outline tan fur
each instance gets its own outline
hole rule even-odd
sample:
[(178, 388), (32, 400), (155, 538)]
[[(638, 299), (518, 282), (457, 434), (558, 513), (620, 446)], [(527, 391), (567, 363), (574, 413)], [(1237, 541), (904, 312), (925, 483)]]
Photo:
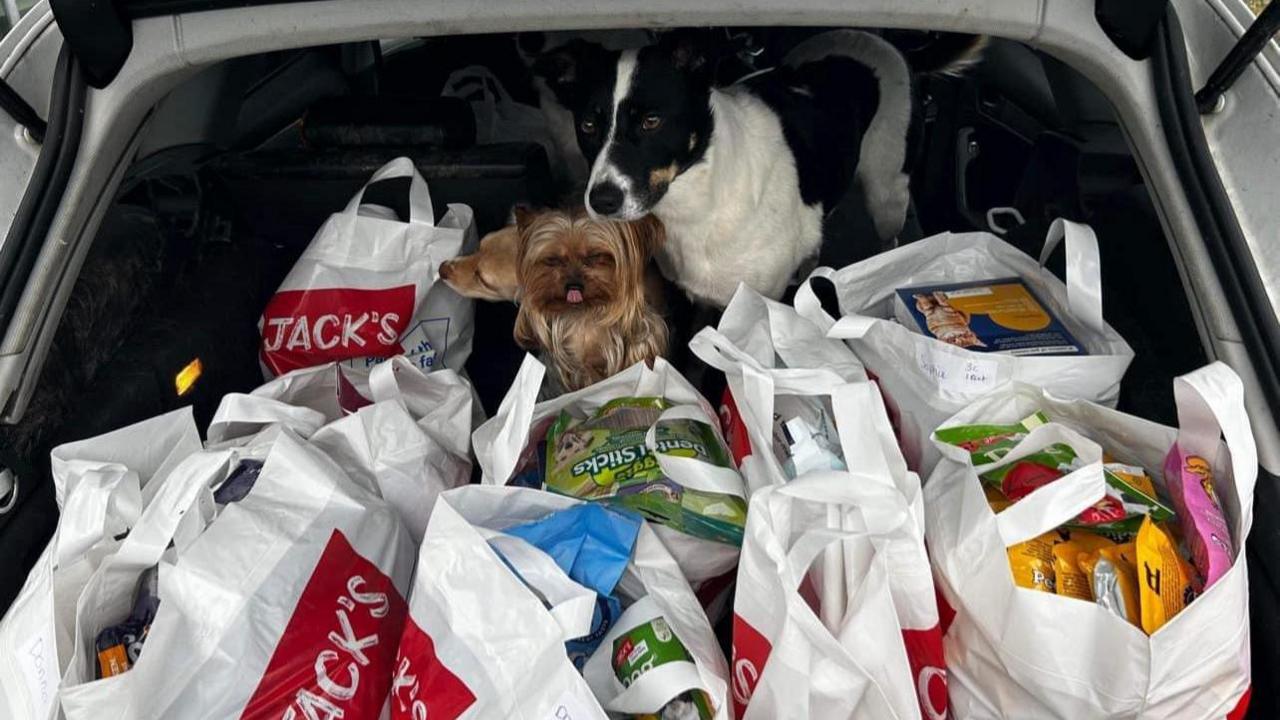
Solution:
[(458, 293), (466, 297), (494, 301), (515, 301), (518, 289), (517, 264), (519, 245), (519, 231), (515, 224), (486, 235), (480, 242), (477, 252), (471, 255), (457, 258), (443, 263), (440, 269), (440, 278)]
[(657, 190), (671, 183), (679, 173), (679, 166), (673, 162), (668, 166), (655, 169), (650, 172), (649, 183), (652, 190)]
[[(600, 381), (640, 361), (650, 362), (667, 351), (667, 326), (660, 312), (661, 287), (650, 280), (652, 256), (664, 239), (660, 222), (650, 216), (634, 222), (595, 221), (581, 209), (534, 213), (518, 210), (519, 246), (517, 269), (520, 307), (514, 331), (516, 342), (527, 349), (544, 351), (566, 390), (575, 390)], [(574, 304), (566, 301), (568, 284), (580, 284), (584, 302)]]

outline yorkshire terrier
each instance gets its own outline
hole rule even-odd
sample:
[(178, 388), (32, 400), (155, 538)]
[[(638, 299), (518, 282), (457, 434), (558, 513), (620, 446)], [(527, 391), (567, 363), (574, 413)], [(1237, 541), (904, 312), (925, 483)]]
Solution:
[(440, 277), (463, 296), (493, 300), (513, 300), (520, 304), (513, 333), (517, 344), (528, 350), (541, 352), (554, 368), (560, 385), (567, 391), (580, 389), (605, 379), (642, 360), (648, 362), (668, 351), (668, 329), (662, 314), (664, 290), (651, 260), (665, 238), (660, 221), (652, 217), (626, 222), (591, 219), (584, 209), (533, 211), (517, 207), (515, 225), (485, 236), (477, 253), (443, 264)]

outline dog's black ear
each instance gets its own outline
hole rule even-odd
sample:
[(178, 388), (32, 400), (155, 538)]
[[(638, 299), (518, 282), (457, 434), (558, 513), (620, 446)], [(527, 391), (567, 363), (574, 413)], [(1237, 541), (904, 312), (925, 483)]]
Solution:
[(713, 30), (705, 29), (677, 29), (664, 34), (659, 42), (659, 47), (669, 55), (676, 68), (696, 75), (710, 77), (719, 49), (718, 37)]
[(516, 41), (518, 51), (523, 55), (530, 57), (536, 56), (544, 50), (547, 42), (547, 37), (546, 33), (538, 31), (532, 32), (522, 32), (517, 34)]
[(582, 97), (585, 84), (585, 69), (598, 66), (604, 62), (606, 52), (603, 46), (579, 39), (575, 39), (561, 46), (539, 54), (532, 64), (532, 71), (534, 75), (543, 79), (561, 104), (570, 109), (576, 108)]

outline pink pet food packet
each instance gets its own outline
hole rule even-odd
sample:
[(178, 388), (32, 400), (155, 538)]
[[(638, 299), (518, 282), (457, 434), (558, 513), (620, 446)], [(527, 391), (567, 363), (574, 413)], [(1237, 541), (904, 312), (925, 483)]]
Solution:
[(1186, 544), (1192, 556), (1193, 564), (1201, 577), (1205, 590), (1209, 587), (1230, 568), (1234, 557), (1233, 541), (1215, 487), (1212, 465), (1205, 457), (1185, 452), (1176, 442), (1166, 457), (1164, 471), (1167, 490), (1175, 508)]

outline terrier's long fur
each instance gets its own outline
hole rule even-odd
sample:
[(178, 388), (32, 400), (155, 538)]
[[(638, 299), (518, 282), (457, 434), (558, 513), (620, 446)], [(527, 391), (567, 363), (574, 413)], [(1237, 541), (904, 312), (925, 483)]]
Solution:
[[(661, 224), (653, 217), (630, 222), (592, 220), (582, 208), (572, 211), (516, 212), (520, 236), (517, 270), (520, 308), (514, 330), (516, 342), (527, 349), (543, 351), (549, 357), (565, 390), (578, 389), (600, 381), (640, 361), (650, 362), (667, 351), (668, 334), (666, 323), (646, 289), (651, 259), (663, 240)], [(576, 286), (581, 296), (580, 302), (570, 302), (569, 295)]]
[(540, 352), (556, 372), (556, 380), (564, 390), (574, 390), (598, 382), (640, 361), (650, 362), (668, 351), (668, 329), (662, 314), (662, 284), (651, 259), (665, 238), (660, 221), (651, 217), (629, 222), (591, 219), (584, 209), (533, 211), (517, 208), (515, 224), (484, 237), (477, 253), (445, 263), (440, 277), (463, 296), (489, 300), (512, 300), (520, 303), (513, 336), (524, 349)]

